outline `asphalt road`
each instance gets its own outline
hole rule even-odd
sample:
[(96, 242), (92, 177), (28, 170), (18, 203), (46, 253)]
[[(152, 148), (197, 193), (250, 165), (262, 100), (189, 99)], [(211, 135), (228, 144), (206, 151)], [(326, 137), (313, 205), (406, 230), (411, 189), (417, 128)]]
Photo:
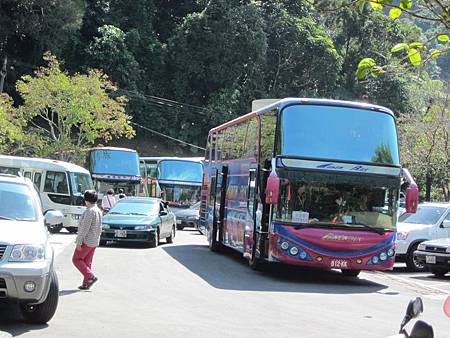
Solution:
[(450, 319), (443, 314), (442, 305), (450, 290), (450, 275), (441, 281), (426, 273), (410, 275), (400, 266), (390, 273), (361, 273), (359, 278), (346, 278), (336, 271), (315, 271), (273, 266), (264, 273), (252, 271), (244, 260), (232, 252), (218, 254), (208, 251), (205, 237), (194, 231), (178, 231), (173, 244), (162, 244), (156, 250), (137, 245), (115, 245), (99, 248), (94, 259), (94, 268), (100, 280), (89, 292), (76, 290), (82, 279), (71, 263), (74, 235), (62, 234), (51, 237), (57, 252), (56, 267), (60, 282), (60, 302), (56, 315), (47, 325), (35, 326), (24, 324), (14, 307), (0, 307), (0, 330), (9, 335), (30, 337), (256, 337), (386, 337), (396, 333), (409, 300), (416, 296), (422, 296), (425, 310), (421, 318), (434, 326), (435, 337), (448, 337)]

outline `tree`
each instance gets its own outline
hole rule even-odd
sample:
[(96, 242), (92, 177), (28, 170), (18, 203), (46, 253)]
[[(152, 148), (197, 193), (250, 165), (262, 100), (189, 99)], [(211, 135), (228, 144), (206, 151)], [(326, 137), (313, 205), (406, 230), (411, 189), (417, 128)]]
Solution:
[(13, 100), (7, 94), (3, 93), (4, 94), (0, 94), (0, 152), (5, 152), (9, 151), (11, 146), (16, 142), (20, 142), (24, 137), (23, 133), (24, 121), (22, 117), (18, 112), (13, 106)]
[(27, 134), (32, 138), (25, 139), (24, 143), (31, 141), (30, 146), (36, 155), (71, 161), (82, 161), (84, 157), (84, 151), (98, 140), (109, 141), (114, 137), (123, 136), (130, 138), (134, 136), (134, 131), (130, 125), (131, 119), (125, 112), (124, 107), (127, 99), (123, 96), (111, 98), (108, 94), (113, 94), (117, 90), (100, 71), (92, 70), (85, 74), (78, 74), (70, 75), (62, 71), (56, 57), (49, 53), (44, 53), (44, 59), (47, 63), (47, 67), (41, 67), (35, 72), (35, 76), (25, 75), (17, 84), (17, 89), (24, 103), (16, 109), (27, 123), (28, 130)]
[(420, 185), (425, 188), (424, 199), (429, 202), (432, 198), (450, 200), (450, 133), (449, 129), (450, 121), (450, 112), (449, 105), (450, 101), (449, 86), (445, 87), (441, 81), (428, 79), (413, 84), (411, 89), (416, 93), (417, 114), (402, 114), (400, 118), (401, 152), (403, 165), (411, 170), (417, 178)]

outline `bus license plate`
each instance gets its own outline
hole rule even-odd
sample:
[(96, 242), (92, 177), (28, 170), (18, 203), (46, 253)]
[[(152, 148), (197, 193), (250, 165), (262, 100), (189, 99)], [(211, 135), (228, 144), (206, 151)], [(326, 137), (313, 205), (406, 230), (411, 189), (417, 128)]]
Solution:
[(424, 257), (426, 258), (426, 263), (431, 264), (436, 264), (436, 256), (428, 256)]
[(334, 259), (330, 261), (330, 267), (333, 268), (339, 268), (337, 269), (344, 268), (349, 268), (350, 266), (349, 261), (340, 259)]
[(125, 230), (115, 230), (115, 237), (126, 238), (127, 236), (127, 231)]

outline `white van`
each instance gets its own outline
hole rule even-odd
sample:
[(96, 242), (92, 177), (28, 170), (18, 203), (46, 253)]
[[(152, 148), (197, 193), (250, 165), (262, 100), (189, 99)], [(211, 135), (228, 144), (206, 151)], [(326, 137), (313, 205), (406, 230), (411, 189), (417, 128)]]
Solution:
[(77, 165), (57, 160), (0, 155), (0, 173), (18, 175), (31, 179), (35, 185), (40, 194), (44, 211), (51, 210), (60, 210), (64, 215), (64, 220), (62, 224), (51, 226), (49, 224), (49, 231), (53, 233), (60, 231), (64, 226), (70, 233), (76, 233), (78, 226), (78, 221), (85, 209), (83, 198), (83, 191), (94, 188), (89, 171)]

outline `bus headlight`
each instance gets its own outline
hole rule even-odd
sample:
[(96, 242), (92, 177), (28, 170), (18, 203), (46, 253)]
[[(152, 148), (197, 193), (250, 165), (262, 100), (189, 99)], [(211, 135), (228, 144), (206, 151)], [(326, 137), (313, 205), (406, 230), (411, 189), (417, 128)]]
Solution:
[(379, 256), (381, 261), (385, 261), (387, 259), (387, 255), (386, 252), (381, 252)]
[(298, 254), (298, 250), (299, 251), (297, 247), (296, 248), (295, 246), (290, 249), (290, 254), (294, 256)]
[(396, 251), (392, 248), (390, 248), (387, 253), (389, 257), (390, 257), (394, 256), (395, 252)]
[(40, 261), (44, 260), (45, 256), (45, 251), (43, 245), (15, 245), (10, 255), (9, 262), (27, 262)]
[(281, 247), (283, 250), (287, 250), (289, 247), (289, 246), (288, 242), (283, 242), (281, 243)]

